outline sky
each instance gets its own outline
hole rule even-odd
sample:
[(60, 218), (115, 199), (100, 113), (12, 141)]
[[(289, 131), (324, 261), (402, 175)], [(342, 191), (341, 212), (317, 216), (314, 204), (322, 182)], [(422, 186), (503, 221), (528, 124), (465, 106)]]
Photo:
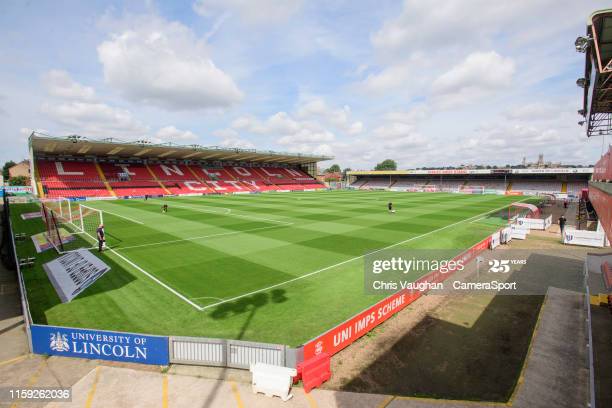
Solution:
[(2, 0), (0, 11), (0, 162), (27, 158), (27, 138), (33, 130), (55, 136), (77, 134), (95, 139), (112, 138), (124, 141), (144, 140), (191, 145), (234, 147), (333, 156), (341, 168), (368, 169), (387, 158), (396, 160), (399, 168), (472, 164), (504, 165), (536, 160), (540, 152), (548, 160), (574, 164), (594, 164), (607, 140), (586, 137), (584, 128), (578, 126), (581, 91), (574, 83), (584, 72), (584, 55), (574, 51), (574, 39), (585, 33), (588, 14), (610, 5), (598, 0), (516, 0), (508, 3), (485, 0), (396, 1), (318, 0), (62, 1)]

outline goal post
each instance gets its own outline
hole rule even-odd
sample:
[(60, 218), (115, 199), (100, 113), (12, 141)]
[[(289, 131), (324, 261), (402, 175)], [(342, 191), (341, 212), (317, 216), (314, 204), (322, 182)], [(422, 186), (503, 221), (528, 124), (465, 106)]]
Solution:
[(80, 229), (82, 233), (84, 233), (94, 239), (96, 239), (96, 231), (99, 226), (104, 223), (103, 218), (103, 213), (101, 210), (97, 209), (81, 204), (79, 204), (79, 219)]
[(61, 234), (58, 227), (58, 220), (55, 211), (47, 206), (44, 202), (41, 202), (41, 216), (45, 225), (45, 231), (46, 237), (49, 243), (55, 248), (58, 253), (64, 253), (64, 247), (62, 239)]
[(481, 185), (467, 185), (461, 187), (460, 191), (464, 193), (473, 194), (484, 194), (485, 190), (485, 187)]

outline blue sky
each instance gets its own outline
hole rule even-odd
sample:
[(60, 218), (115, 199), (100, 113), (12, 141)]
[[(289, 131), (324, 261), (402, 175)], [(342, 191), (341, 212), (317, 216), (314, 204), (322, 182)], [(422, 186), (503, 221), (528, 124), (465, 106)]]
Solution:
[(332, 155), (341, 166), (364, 170), (387, 158), (395, 159), (401, 168), (479, 163), (500, 165), (535, 159), (541, 151), (547, 160), (581, 164), (594, 163), (601, 152), (602, 138), (588, 139), (577, 123), (580, 93), (574, 82), (583, 72), (584, 55), (574, 52), (573, 40), (585, 31), (586, 18), (592, 11), (606, 7), (606, 1), (540, 0), (493, 2), (486, 0), (444, 0), (433, 3), (421, 0), (391, 1), (214, 0), (118, 2), (98, 1), (31, 2), (4, 0), (0, 17), (0, 161), (27, 157), (27, 137), (33, 129), (53, 135), (78, 134), (94, 138), (113, 137), (122, 140), (148, 139), (157, 142), (240, 147)]

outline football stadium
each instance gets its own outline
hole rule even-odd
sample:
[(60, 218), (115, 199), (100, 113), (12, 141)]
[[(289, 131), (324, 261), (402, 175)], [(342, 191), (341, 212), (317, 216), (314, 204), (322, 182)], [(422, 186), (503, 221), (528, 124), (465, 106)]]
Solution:
[[(192, 31), (187, 22), (165, 21), (167, 3), (129, 29), (112, 20), (113, 10), (106, 10), (96, 29), (113, 32), (96, 48), (108, 86), (128, 86), (114, 95), (74, 81), (67, 72), (53, 68), (40, 77), (52, 102), (44, 102), (40, 110), (48, 118), (65, 114), (55, 127), (20, 128), (21, 138), (11, 138), (0, 158), (24, 152), (22, 162), (6, 161), (0, 185), (0, 406), (101, 407), (168, 406), (217, 408), (230, 406), (351, 407), (603, 407), (612, 405), (612, 251), (612, 148), (605, 139), (612, 133), (612, 10), (594, 11), (574, 45), (580, 61), (578, 127), (569, 131), (554, 103), (539, 103), (567, 73), (548, 74), (536, 86), (526, 77), (541, 75), (542, 67), (522, 71), (535, 54), (513, 60), (497, 53), (476, 51), (433, 80), (429, 97), (414, 96), (409, 111), (396, 110), (397, 103), (359, 97), (356, 112), (366, 105), (387, 122), (369, 128), (352, 119), (348, 104), (337, 110), (300, 87), (295, 107), (263, 118), (248, 114), (233, 118), (223, 130), (218, 125), (244, 96), (229, 76), (207, 58), (209, 41), (237, 18), (245, 32), (272, 18), (240, 5), (214, 6), (199, 0), (187, 8), (205, 20), (220, 12), (207, 33)], [(470, 129), (470, 136), (433, 136), (450, 128), (419, 127), (439, 113), (458, 129), (474, 117), (461, 102), (492, 98), (477, 113), (479, 121), (499, 101), (491, 90), (496, 87), (511, 95), (514, 87), (529, 89), (515, 109), (500, 111)], [(222, 144), (204, 145), (209, 139), (167, 125), (155, 133), (131, 117), (125, 106), (149, 106), (140, 111), (179, 118), (190, 103), (202, 103), (186, 121), (210, 122)], [(375, 75), (370, 65), (339, 69), (347, 79), (363, 76), (362, 89), (386, 86), (410, 64), (434, 70), (420, 52)], [(398, 18), (385, 21), (368, 39), (377, 48), (390, 36), (390, 47), (411, 32), (404, 21), (417, 6), (406, 1)], [(257, 83), (256, 104), (267, 110), (276, 88)], [(137, 69), (127, 70), (131, 56), (159, 56), (159, 73), (137, 61)], [(194, 96), (183, 80), (191, 75), (207, 83), (205, 92)], [(442, 7), (428, 24), (441, 24), (459, 11)], [(479, 33), (495, 44), (509, 34), (486, 27)], [(283, 62), (261, 68), (282, 85)], [(182, 49), (196, 56), (164, 66), (163, 58), (176, 58)], [(113, 76), (123, 70), (142, 73), (129, 81)], [(169, 88), (181, 98), (176, 106), (166, 99)], [(107, 69), (113, 56), (122, 56), (120, 68)], [(547, 34), (527, 30), (525, 35), (552, 41)], [(116, 110), (102, 99), (125, 98)], [(425, 41), (446, 49), (421, 27)], [(297, 13), (292, 7), (276, 5), (278, 14)], [(507, 49), (524, 45), (524, 37), (513, 38)], [(105, 124), (96, 123), (95, 109), (103, 110)], [(169, 68), (173, 73), (170, 88), (162, 83)], [(157, 86), (150, 94), (142, 94), (145, 83)], [(200, 101), (210, 91), (218, 103)], [(348, 137), (338, 139), (323, 122)], [(348, 96), (357, 88), (341, 86)], [(12, 118), (0, 105), (0, 117)], [(142, 39), (146, 46), (131, 48)]]

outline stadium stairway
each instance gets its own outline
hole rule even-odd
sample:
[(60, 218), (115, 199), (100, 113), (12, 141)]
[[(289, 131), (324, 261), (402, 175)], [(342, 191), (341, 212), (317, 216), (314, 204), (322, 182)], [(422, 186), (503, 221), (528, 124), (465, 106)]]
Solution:
[(116, 194), (107, 180), (105, 175), (97, 160), (94, 164), (101, 180), (111, 196), (115, 197), (117, 196)]
[(241, 180), (236, 177), (229, 169), (225, 168), (224, 167), (225, 173), (227, 173), (233, 180), (238, 182), (240, 186), (244, 187), (249, 191), (258, 191), (256, 188)]
[(158, 183), (160, 187), (164, 190), (166, 194), (171, 194), (171, 193), (162, 182), (156, 175), (153, 170), (149, 167), (149, 165), (145, 163), (145, 166), (148, 171), (153, 179)]
[(39, 173), (37, 161), (35, 159), (34, 164), (34, 175), (35, 179), (36, 187), (38, 191), (38, 196), (41, 198), (45, 198), (45, 193), (43, 187), (43, 186)]
[(193, 175), (195, 179), (203, 185), (207, 190), (207, 191), (211, 190), (211, 186), (206, 183), (206, 181), (198, 175), (195, 171), (191, 166), (192, 165), (186, 165), (185, 167), (187, 168), (191, 175)]
[(507, 187), (506, 186), (506, 191), (512, 191), (512, 181), (509, 181)]

